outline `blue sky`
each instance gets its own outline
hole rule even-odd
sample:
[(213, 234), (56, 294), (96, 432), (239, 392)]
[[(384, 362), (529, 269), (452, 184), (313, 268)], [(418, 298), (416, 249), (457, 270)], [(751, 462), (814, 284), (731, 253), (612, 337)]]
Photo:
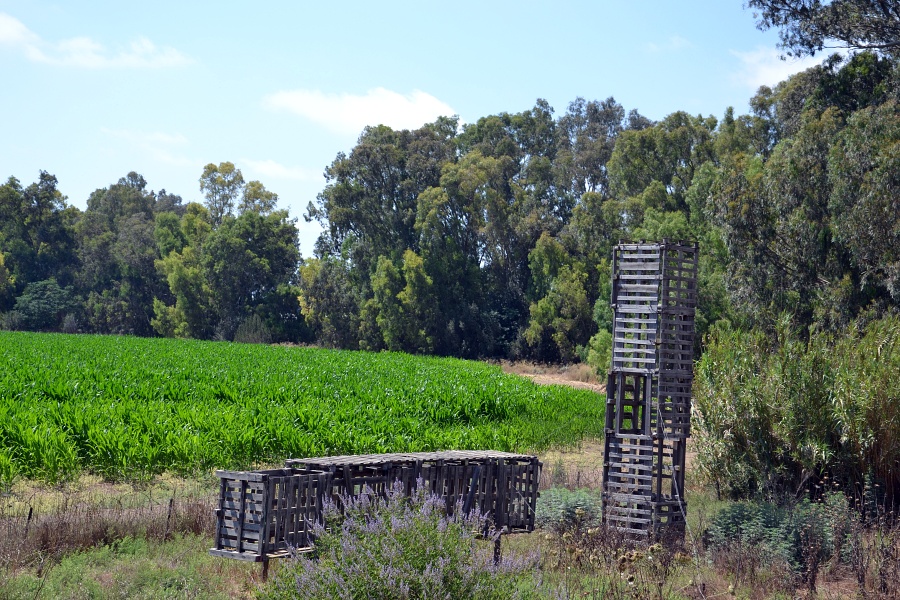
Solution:
[[(41, 169), (54, 173), (69, 202), (83, 209), (92, 190), (110, 185), (131, 170), (143, 174), (150, 188), (179, 194), (187, 201), (202, 201), (198, 180), (204, 164), (232, 160), (248, 180), (257, 179), (279, 195), (279, 205), (298, 218), (324, 185), (323, 171), (339, 151), (350, 151), (364, 125), (383, 123), (396, 128), (414, 128), (443, 114), (457, 114), (466, 123), (497, 112), (520, 112), (544, 97), (560, 115), (577, 96), (591, 100), (611, 97), (655, 120), (677, 110), (720, 117), (729, 104), (743, 114), (754, 91), (820, 61), (779, 61), (776, 32), (758, 32), (752, 15), (739, 0), (496, 2), (343, 2), (339, 3), (57, 2), (0, 0), (0, 70), (5, 89), (0, 94), (0, 177), (16, 176), (24, 185), (36, 180)], [(298, 220), (303, 256), (309, 256), (319, 227)]]

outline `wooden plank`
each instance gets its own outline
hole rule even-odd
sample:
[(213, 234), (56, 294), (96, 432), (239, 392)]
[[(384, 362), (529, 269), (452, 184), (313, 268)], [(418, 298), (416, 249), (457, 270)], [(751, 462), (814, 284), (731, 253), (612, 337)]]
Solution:
[(250, 562), (262, 562), (262, 556), (252, 553), (248, 553), (229, 551), (216, 548), (209, 549), (209, 554), (220, 557)]
[(252, 540), (259, 541), (261, 536), (261, 528), (257, 527), (245, 526), (236, 529), (223, 526), (220, 531), (220, 536), (222, 539), (231, 538), (238, 540)]

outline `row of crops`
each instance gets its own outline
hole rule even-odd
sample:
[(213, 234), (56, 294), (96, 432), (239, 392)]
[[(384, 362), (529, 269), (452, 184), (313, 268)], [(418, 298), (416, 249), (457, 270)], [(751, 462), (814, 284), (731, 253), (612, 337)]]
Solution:
[(86, 469), (112, 480), (143, 478), (166, 471), (190, 475), (216, 468), (238, 468), (277, 463), (285, 458), (334, 454), (458, 449), (537, 450), (602, 435), (604, 401), (591, 392), (560, 387), (540, 387), (520, 377), (503, 374), (498, 367), (475, 362), (389, 353), (369, 353), (163, 339), (0, 332), (0, 483), (7, 484), (17, 476), (59, 482)]

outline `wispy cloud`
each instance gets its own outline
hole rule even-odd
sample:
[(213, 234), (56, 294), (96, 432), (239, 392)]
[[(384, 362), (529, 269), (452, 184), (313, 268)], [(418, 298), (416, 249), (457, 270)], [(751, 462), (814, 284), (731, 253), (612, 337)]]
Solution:
[(646, 50), (651, 53), (668, 52), (672, 52), (693, 47), (693, 44), (685, 38), (675, 35), (659, 43), (651, 42), (646, 45)]
[(0, 43), (13, 46), (24, 46), (40, 42), (39, 38), (17, 19), (5, 13), (0, 13)]
[(188, 143), (188, 139), (183, 135), (179, 133), (172, 134), (158, 131), (152, 132), (147, 132), (135, 130), (119, 129), (111, 129), (102, 127), (101, 132), (110, 136), (128, 140), (142, 145), (151, 144), (184, 145)]
[(52, 65), (92, 69), (117, 68), (158, 68), (183, 66), (194, 61), (174, 48), (156, 46), (153, 42), (145, 37), (140, 37), (132, 41), (127, 47), (110, 51), (100, 43), (87, 37), (76, 37), (55, 42), (46, 41), (26, 27), (21, 21), (6, 13), (0, 13), (0, 44), (20, 50), (31, 61)]
[(310, 120), (340, 134), (358, 134), (365, 126), (384, 124), (396, 129), (414, 129), (439, 117), (457, 114), (450, 106), (428, 93), (418, 90), (406, 95), (380, 87), (369, 91), (363, 95), (341, 94), (327, 94), (317, 90), (303, 90), (280, 91), (265, 97), (262, 104), (269, 108), (287, 110)]
[(323, 180), (323, 172), (303, 167), (295, 166), (287, 166), (270, 159), (264, 160), (254, 160), (245, 158), (240, 161), (247, 165), (250, 171), (268, 177), (293, 180), (313, 182)]
[(781, 60), (781, 52), (774, 48), (760, 47), (752, 51), (743, 52), (731, 50), (731, 54), (739, 59), (740, 67), (732, 77), (735, 82), (748, 88), (755, 90), (764, 85), (773, 86), (793, 75), (821, 63), (823, 57), (805, 57), (798, 59), (789, 57), (785, 60)]
[(178, 132), (174, 134), (156, 131), (150, 132), (122, 129), (111, 129), (102, 127), (101, 132), (110, 137), (126, 141), (133, 147), (139, 148), (149, 154), (153, 159), (163, 163), (178, 166), (197, 166), (201, 162), (181, 155), (174, 151), (175, 147), (185, 146), (189, 143), (187, 138)]

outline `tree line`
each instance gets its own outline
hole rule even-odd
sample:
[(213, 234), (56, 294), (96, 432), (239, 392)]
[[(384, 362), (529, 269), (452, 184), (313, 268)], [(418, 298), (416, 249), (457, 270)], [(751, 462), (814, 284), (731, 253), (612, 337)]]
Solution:
[(610, 341), (609, 281), (611, 248), (619, 239), (697, 240), (701, 243), (699, 329), (702, 335), (719, 320), (772, 332), (780, 313), (790, 312), (798, 331), (813, 325), (835, 332), (861, 316), (870, 319), (897, 308), (900, 297), (900, 209), (896, 147), (900, 136), (900, 73), (897, 60), (883, 54), (859, 53), (845, 60), (837, 56), (751, 98), (751, 114), (737, 116), (731, 108), (719, 119), (676, 112), (655, 123), (615, 102), (575, 100), (559, 118), (543, 100), (524, 113), (491, 115), (461, 128), (447, 118), (413, 131), (367, 128), (349, 155), (339, 155), (326, 172), (328, 184), (306, 213), (325, 227), (313, 257), (301, 268), (301, 305), (307, 323), (319, 340), (341, 347), (520, 357), (544, 361), (585, 360), (604, 367)]
[(133, 172), (90, 195), (84, 212), (66, 203), (54, 176), (42, 171), (38, 181), (25, 187), (13, 176), (0, 187), (0, 309), (3, 327), (10, 329), (191, 337), (205, 339), (234, 339), (243, 322), (268, 339), (300, 339), (305, 331), (293, 284), (300, 259), (296, 229), (286, 210), (276, 210), (277, 196), (257, 181), (244, 182), (242, 173), (230, 163), (206, 166), (199, 181), (207, 202), (185, 204), (180, 196), (148, 190), (144, 177)]
[(233, 163), (207, 164), (199, 180), (205, 203), (188, 203), (164, 190), (153, 192), (137, 172), (91, 194), (83, 211), (68, 204), (49, 172), (25, 187), (13, 177), (0, 187), (0, 310), (3, 328), (313, 343), (342, 348), (569, 362), (581, 360), (605, 369), (610, 341), (610, 249), (621, 239), (698, 240), (701, 244), (699, 330), (702, 335), (720, 322), (772, 333), (782, 313), (789, 313), (796, 330), (840, 331), (852, 322), (875, 319), (900, 305), (900, 62), (889, 52), (860, 52), (845, 58), (836, 56), (752, 97), (750, 114), (736, 115), (730, 107), (720, 119), (677, 111), (655, 122), (609, 98), (601, 101), (574, 100), (560, 116), (542, 99), (525, 112), (493, 114), (461, 126), (456, 117), (443, 117), (414, 131), (367, 126), (350, 152), (339, 154), (326, 170), (326, 185), (302, 216), (324, 226), (312, 257), (301, 258), (294, 222), (260, 181), (246, 181)]

